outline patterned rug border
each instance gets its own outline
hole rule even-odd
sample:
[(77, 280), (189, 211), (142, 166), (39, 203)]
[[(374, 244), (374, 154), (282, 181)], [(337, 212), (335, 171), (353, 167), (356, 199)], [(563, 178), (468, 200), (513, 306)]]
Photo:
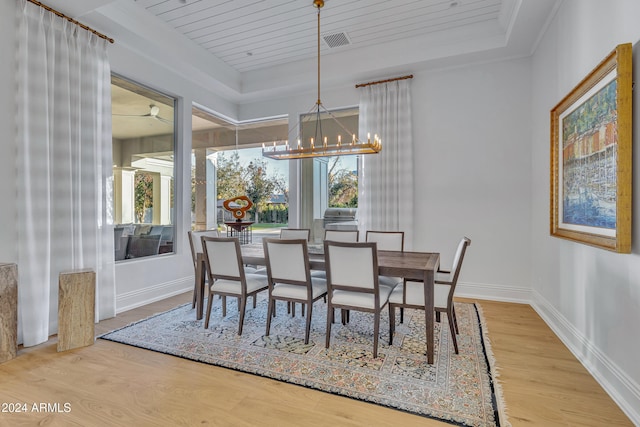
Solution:
[[(217, 367), (281, 382), (337, 396), (384, 407), (413, 415), (422, 417), (461, 427), (469, 427), (467, 423), (458, 422), (427, 414), (423, 414), (353, 396), (344, 395), (320, 388), (311, 384), (304, 384), (274, 377), (227, 364), (209, 362), (173, 353), (169, 350), (159, 350), (148, 346), (132, 344), (118, 339), (110, 338), (106, 336), (178, 310), (191, 305), (191, 303), (184, 303), (165, 311), (159, 312), (97, 336), (96, 338), (163, 354), (198, 363)], [(473, 306), (480, 331), (480, 337), (484, 356), (487, 367), (492, 400), (496, 423), (496, 427), (512, 427), (508, 418), (501, 385), (498, 381), (499, 372), (488, 334), (488, 330), (480, 303), (466, 303)]]
[(492, 348), (488, 330), (482, 308), (478, 303), (473, 303), (478, 319), (481, 335), (484, 353), (489, 372), (490, 385), (492, 392), (493, 403), (496, 413), (496, 419), (499, 427), (512, 427), (508, 419), (507, 410), (501, 385), (498, 380), (500, 375), (496, 360)]

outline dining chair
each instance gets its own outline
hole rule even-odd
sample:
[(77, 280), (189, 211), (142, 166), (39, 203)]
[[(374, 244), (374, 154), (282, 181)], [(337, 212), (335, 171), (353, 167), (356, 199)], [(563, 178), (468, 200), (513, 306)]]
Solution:
[[(237, 237), (203, 237), (201, 238), (209, 281), (209, 294), (204, 328), (208, 328), (214, 295), (237, 297), (240, 315), (238, 329), (238, 335), (242, 334), (247, 298), (268, 289), (268, 280), (266, 276), (260, 274), (246, 273), (243, 267), (241, 250), (239, 241)], [(222, 316), (226, 316), (226, 307), (224, 303)]]
[[(368, 231), (366, 233), (366, 242), (377, 242), (377, 250), (392, 251), (404, 251), (404, 232), (400, 231)], [(403, 277), (380, 276), (379, 280), (381, 285), (384, 286), (394, 287), (403, 281)]]
[(404, 251), (404, 231), (375, 231), (367, 230), (365, 238), (367, 242), (377, 242), (377, 250), (392, 251)]
[[(325, 230), (324, 236), (323, 240), (327, 240), (341, 242), (358, 242), (359, 232), (358, 230)], [(322, 270), (315, 270), (311, 272), (313, 277), (326, 278), (326, 271)]]
[(291, 239), (304, 239), (308, 241), (310, 237), (310, 229), (284, 228), (280, 230), (280, 239), (284, 240)]
[(325, 230), (324, 236), (324, 240), (336, 241), (343, 242), (358, 242), (359, 232), (358, 230)]
[[(440, 322), (440, 313), (447, 313), (449, 326), (455, 353), (458, 354), (458, 348), (456, 336), (459, 332), (453, 299), (462, 264), (467, 247), (471, 244), (471, 240), (464, 236), (459, 243), (453, 261), (451, 271), (439, 270), (435, 277), (434, 292), (434, 308), (437, 322)], [(389, 299), (389, 314), (390, 330), (389, 345), (392, 345), (394, 331), (395, 329), (395, 307), (420, 309), (424, 310), (425, 306), (424, 291), (424, 283), (412, 280), (395, 287)], [(425, 316), (434, 314), (425, 313)]]
[(380, 312), (387, 304), (392, 288), (379, 285), (378, 275), (377, 244), (373, 242), (361, 242), (357, 243), (341, 242), (336, 242), (324, 240), (325, 261), (327, 273), (327, 310), (326, 349), (330, 346), (331, 327), (334, 317), (335, 308), (373, 313), (374, 317), (373, 336), (373, 357), (377, 358)]
[(303, 239), (282, 240), (278, 239), (263, 239), (264, 252), (267, 268), (267, 274), (269, 286), (269, 299), (266, 328), (266, 335), (269, 336), (272, 317), (275, 313), (275, 305), (277, 300), (285, 301), (293, 304), (298, 302), (307, 307), (306, 314), (306, 323), (304, 343), (308, 344), (309, 340), (313, 303), (327, 294), (326, 279), (313, 277), (310, 275), (307, 240)]
[(193, 264), (196, 277), (194, 287), (193, 297), (192, 304), (192, 308), (195, 308), (198, 283), (199, 278), (197, 276), (197, 259), (198, 255), (203, 253), (201, 237), (219, 237), (219, 234), (217, 230), (203, 230), (201, 231), (188, 231), (188, 235), (192, 257)]

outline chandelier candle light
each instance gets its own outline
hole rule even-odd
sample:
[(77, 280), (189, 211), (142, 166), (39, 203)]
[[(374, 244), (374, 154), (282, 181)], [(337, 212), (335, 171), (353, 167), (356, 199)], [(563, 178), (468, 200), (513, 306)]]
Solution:
[[(300, 137), (295, 147), (290, 146), (288, 141), (280, 145), (275, 142), (269, 148), (263, 144), (262, 151), (263, 156), (278, 160), (285, 159), (295, 159), (344, 155), (371, 154), (379, 153), (382, 148), (382, 142), (376, 133), (372, 138), (369, 132), (366, 141), (360, 141), (356, 134), (350, 132), (338, 121), (336, 117), (323, 106), (320, 97), (320, 10), (324, 5), (324, 0), (313, 0), (313, 6), (317, 8), (318, 29), (317, 34), (318, 72), (317, 90), (318, 94), (317, 101), (306, 116), (309, 116), (314, 109), (316, 119), (315, 128), (315, 137), (310, 138), (309, 145), (302, 145)], [(350, 141), (343, 143), (341, 135), (338, 135), (336, 141), (329, 142), (327, 137), (322, 135), (321, 113), (325, 114), (350, 136)]]

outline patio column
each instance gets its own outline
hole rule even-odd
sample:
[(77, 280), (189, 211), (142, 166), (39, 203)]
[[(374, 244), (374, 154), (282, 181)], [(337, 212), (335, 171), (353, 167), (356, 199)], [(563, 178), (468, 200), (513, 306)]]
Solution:
[(197, 148), (193, 150), (195, 157), (195, 205), (194, 212), (195, 230), (202, 230), (215, 228), (217, 225), (217, 196), (216, 167), (211, 158), (212, 152), (205, 148)]
[(114, 180), (114, 224), (126, 224), (135, 222), (134, 201), (135, 175), (135, 169), (132, 169), (120, 167), (113, 168)]

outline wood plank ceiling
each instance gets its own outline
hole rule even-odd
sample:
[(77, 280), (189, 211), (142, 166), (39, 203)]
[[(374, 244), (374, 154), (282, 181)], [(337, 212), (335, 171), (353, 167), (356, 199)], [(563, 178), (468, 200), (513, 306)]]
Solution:
[[(139, 5), (209, 52), (240, 72), (245, 72), (315, 57), (317, 53), (317, 15), (312, 0), (133, 0)], [(321, 52), (356, 49), (476, 24), (498, 20), (504, 0), (326, 0), (321, 12)]]

